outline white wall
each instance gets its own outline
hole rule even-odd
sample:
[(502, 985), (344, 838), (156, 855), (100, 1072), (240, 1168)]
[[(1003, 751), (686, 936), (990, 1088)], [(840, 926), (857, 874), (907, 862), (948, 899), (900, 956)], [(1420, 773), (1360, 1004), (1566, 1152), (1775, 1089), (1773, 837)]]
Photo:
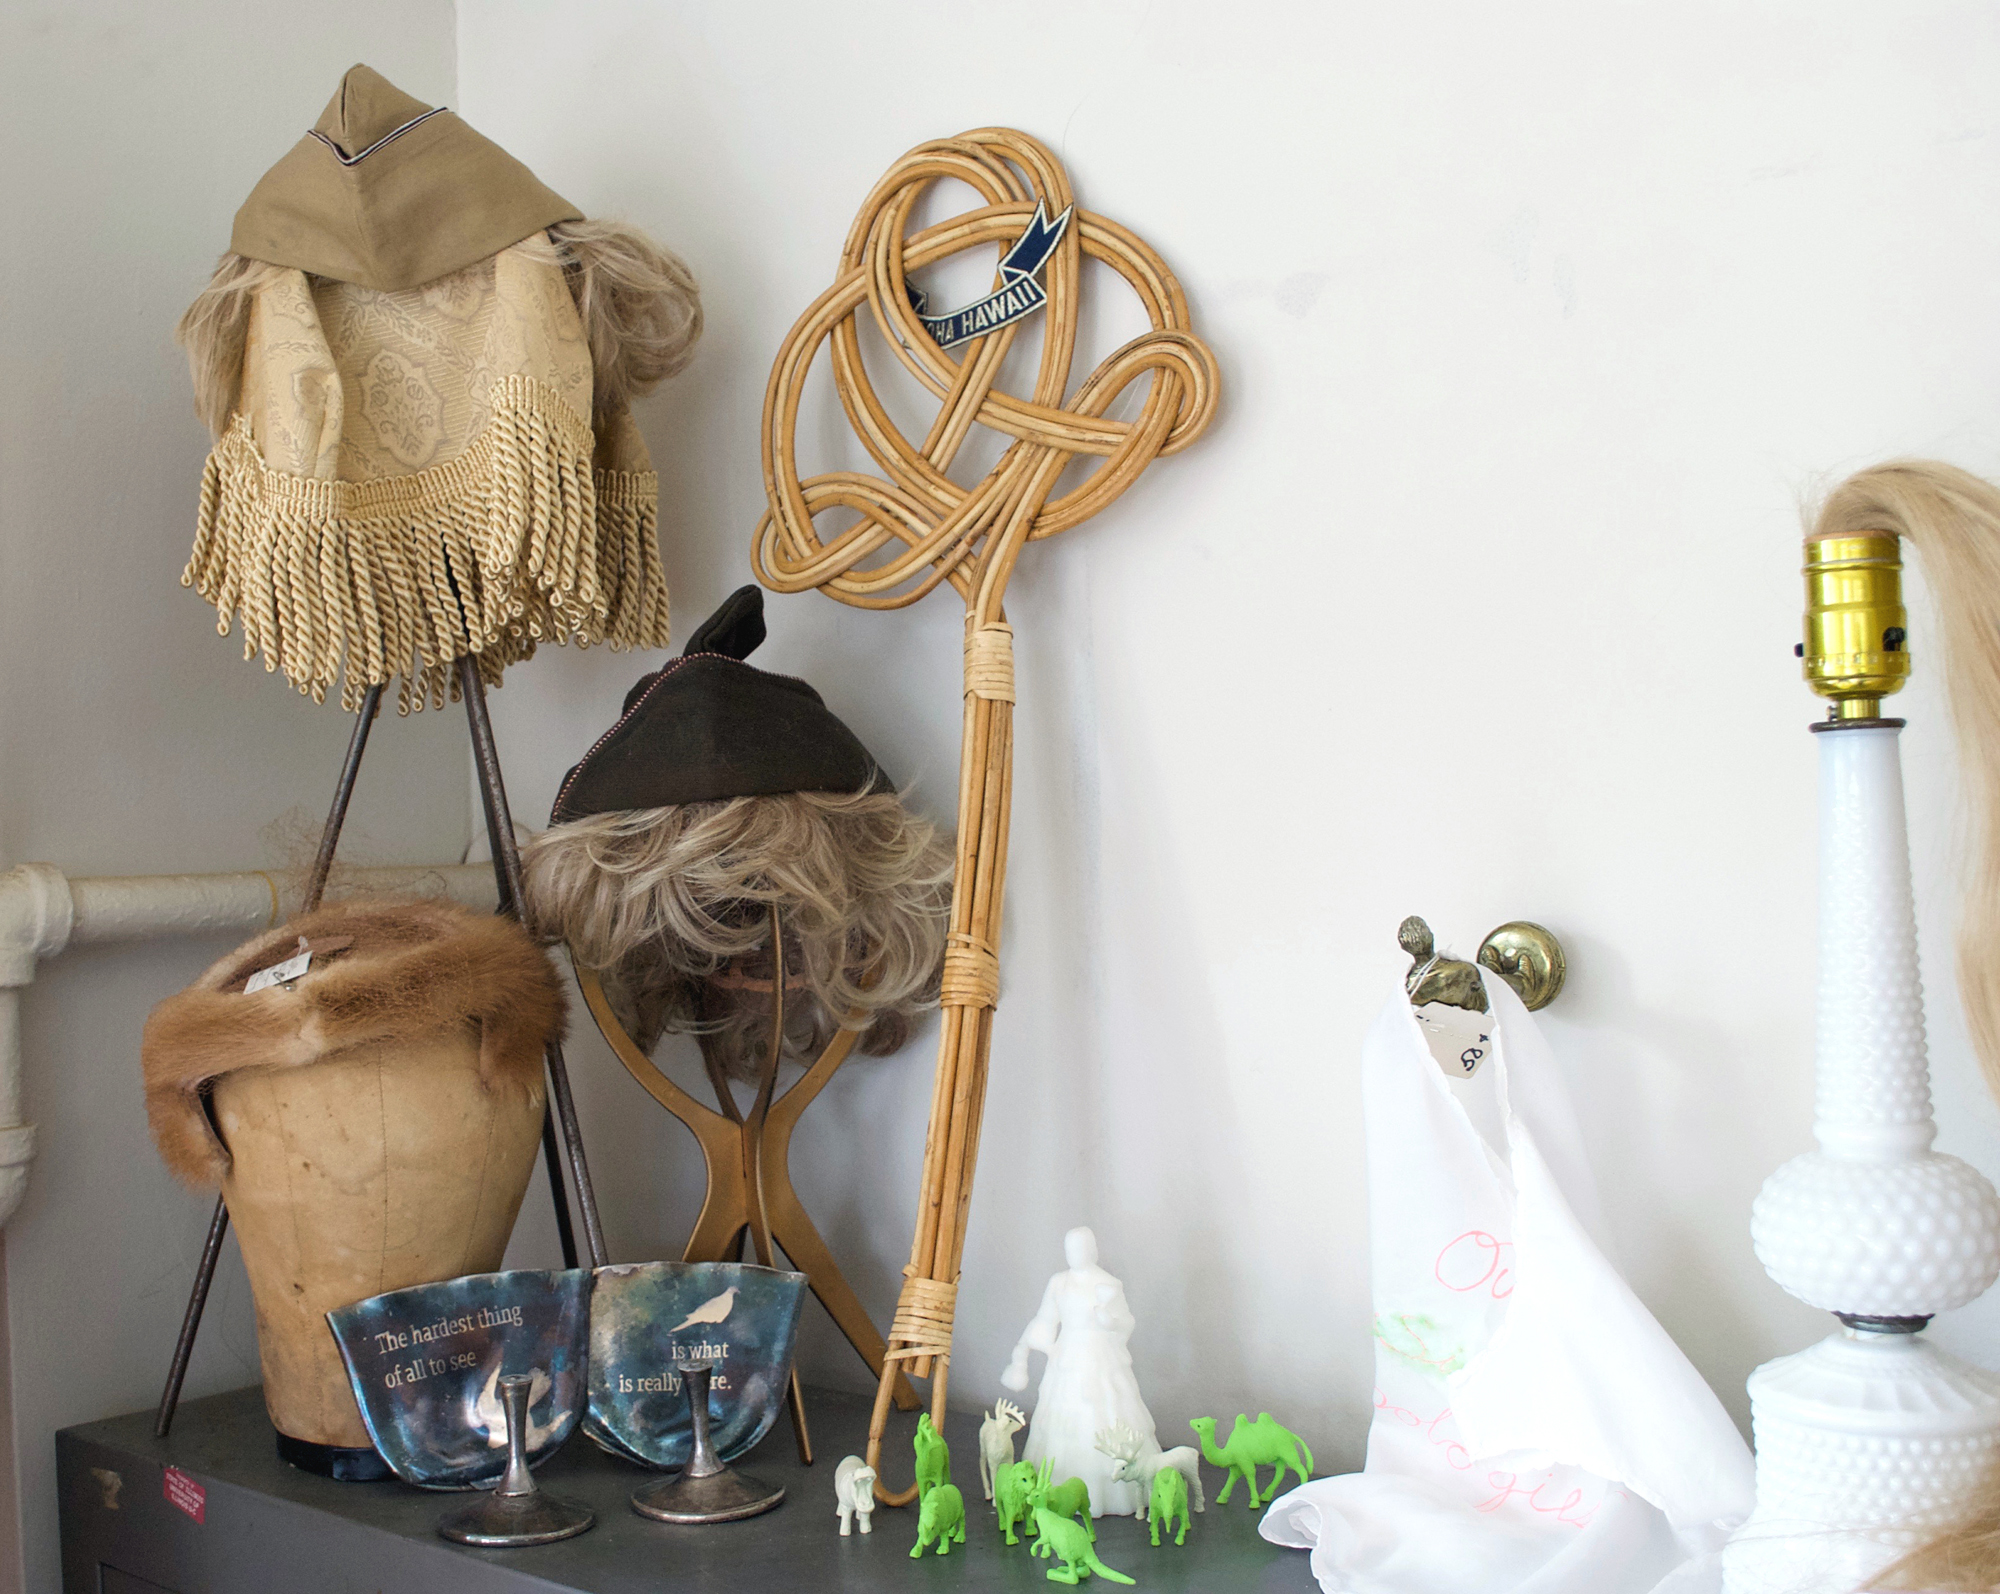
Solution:
[[(309, 126), (349, 65), (364, 58), (416, 95), (449, 102), (454, 88), (451, 0), (353, 0), (336, 7), (271, 6), (240, 0), (151, 7), (110, 0), (12, 0), (0, 9), (0, 188), (7, 216), (0, 324), (0, 866), (43, 859), (74, 875), (238, 869), (285, 862), (324, 810), (350, 726), (334, 707), (316, 709), (215, 635), (213, 611), (180, 586), (206, 444), (171, 327), (227, 243), (232, 213), (258, 176)], [(157, 1401), (210, 1206), (171, 1182), (147, 1142), (137, 1066), (138, 1031), (150, 1006), (188, 981), (227, 944), (185, 942), (76, 952), (46, 967), (25, 1000), (27, 1116), (39, 1123), (40, 1149), (24, 1207), (5, 1236), (6, 1331), (12, 1347), (13, 1450), (24, 1492), (21, 1531), (0, 1511), (0, 1589), (58, 1586), (53, 1431)], [(463, 720), (428, 716), (378, 727), (352, 817), (350, 858), (385, 862), (455, 859), (465, 846), (467, 817)], [(191, 1396), (256, 1381), (255, 1335), (241, 1268), (231, 1247), (187, 1385)]]
[[(346, 727), (235, 658), (178, 578), (203, 444), (168, 335), (246, 192), (357, 58), (462, 111), (590, 211), (628, 214), (683, 250), (705, 281), (710, 331), (696, 366), (647, 407), (681, 635), (747, 573), (746, 542), (762, 506), (755, 428), (769, 362), (791, 320), (826, 284), (853, 208), (896, 155), (922, 139), (1001, 121), (1057, 146), (1085, 203), (1140, 230), (1178, 270), (1228, 383), (1217, 427), (1093, 524), (1029, 551), (1013, 589), (1022, 689), (1005, 983), (959, 1325), (955, 1391), (985, 1400), (1072, 1222), (1093, 1222), (1142, 1319), (1135, 1356), (1161, 1421), (1269, 1405), (1306, 1430), (1329, 1465), (1358, 1460), (1369, 1382), (1356, 1043), (1400, 973), (1394, 926), (1418, 910), (1462, 950), (1506, 917), (1541, 918), (1569, 945), (1573, 982), (1549, 1021), (1594, 1140), (1632, 1280), (1740, 1415), (1746, 1371), (1827, 1326), (1764, 1279), (1748, 1249), (1747, 1205), (1766, 1171), (1807, 1144), (1812, 956), (1812, 703), (1795, 677), (1797, 502), (1822, 481), (1887, 454), (1925, 451), (2000, 473), (1992, 83), (2000, 21), (1976, 5), (1393, 7), (1095, 3), (555, 6), (475, 0), (446, 4), (156, 7), (24, 1), (0, 12), (10, 290), (1, 298), (0, 863), (45, 858), (75, 873), (235, 867), (270, 856), (263, 826), (321, 806)], [(5, 1260), (27, 1588), (54, 1586), (51, 1430), (153, 1401), (207, 1212), (168, 1184), (145, 1143), (134, 1052), (144, 1011), (219, 948), (80, 953), (46, 971), (28, 1000), (29, 1102), (44, 1148)], [(767, 664), (807, 674), (933, 813), (953, 808), (959, 613), (943, 593), (897, 615), (856, 614), (815, 595), (774, 601)], [(908, 1244), (932, 1058), (928, 1033), (897, 1059), (852, 1064), (800, 1130), (799, 1185), (884, 1321)], [(1907, 751), (1944, 1145), (2000, 1174), (2000, 1116), (1975, 1084), (1948, 972), (1956, 867), (1952, 765), (1922, 621)], [(695, 1152), (591, 1039), (573, 1061), (616, 1253), (675, 1255), (700, 1195)], [(495, 702), (519, 813), (532, 821), (646, 660), (555, 652), (515, 675)], [(426, 719), (380, 732), (355, 822), (381, 861), (455, 854), (466, 820), (458, 722)], [(232, 1258), (190, 1385), (198, 1393), (255, 1376), (248, 1304)], [(1939, 1337), (1980, 1357), (2000, 1306), (1945, 1320)], [(832, 423), (813, 425), (817, 468), (861, 462)], [(816, 1329), (808, 1369), (853, 1380), (859, 1368)], [(553, 1257), (538, 1198), (514, 1254)], [(1131, 324), (1110, 308), (1090, 320), (1102, 352)]]
[[(1748, 1370), (1829, 1327), (1765, 1279), (1747, 1241), (1748, 1204), (1767, 1171), (1809, 1144), (1815, 713), (1796, 669), (1798, 504), (1844, 470), (1907, 451), (2000, 471), (1993, 112), (2000, 20), (1986, 5), (1396, 6), (1023, 0), (998, 9), (882, 0), (737, 6), (460, 0), (460, 99), (467, 115), (589, 211), (626, 214), (684, 251), (705, 284), (709, 334), (695, 367), (648, 408), (679, 636), (747, 574), (747, 542), (762, 508), (756, 426), (769, 364), (792, 319), (828, 284), (851, 213), (893, 158), (920, 140), (998, 122), (1033, 131), (1064, 155), (1081, 201), (1139, 230), (1176, 268), (1228, 382), (1218, 425), (1097, 521), (1025, 554), (1009, 608), (1021, 642), (1021, 705), (1004, 985), (953, 1371), (959, 1399), (986, 1399), (1072, 1223), (1092, 1222), (1141, 1319), (1134, 1354), (1164, 1430), (1197, 1413), (1277, 1408), (1336, 1466), (1358, 1461), (1370, 1388), (1357, 1042), (1400, 975), (1396, 923), (1418, 911), (1461, 950), (1517, 915), (1558, 929), (1573, 973), (1548, 1026), (1571, 1071), (1633, 1283), (1741, 1418)], [(953, 811), (960, 611), (946, 590), (909, 612), (858, 614), (815, 594), (773, 601), (767, 663), (811, 678), (933, 814)], [(799, 1132), (800, 1185), (884, 1320), (908, 1243), (932, 1062), (929, 1035), (896, 1060), (852, 1064)], [(1906, 738), (1944, 1145), (2000, 1175), (2000, 1117), (1975, 1082), (1949, 975), (1955, 868), (1953, 769), (1923, 620)], [(600, 1187), (620, 1255), (673, 1254), (694, 1216), (693, 1142), (654, 1116), (594, 1041), (575, 1050)], [(640, 666), (595, 654), (520, 673), (500, 700), (501, 732), (523, 815), (536, 818)], [(1941, 1322), (1942, 1341), (1991, 1360), (1992, 1303)], [(831, 420), (805, 427), (812, 469), (867, 464)], [(821, 1333), (808, 1358), (820, 1374), (859, 1373)], [(1131, 328), (1103, 314), (1094, 359)]]

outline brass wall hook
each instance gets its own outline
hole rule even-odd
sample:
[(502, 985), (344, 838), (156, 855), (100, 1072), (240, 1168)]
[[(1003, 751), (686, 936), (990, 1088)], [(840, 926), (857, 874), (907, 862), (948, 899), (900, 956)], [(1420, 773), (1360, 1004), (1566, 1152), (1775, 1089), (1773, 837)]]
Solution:
[[(1551, 931), (1530, 921), (1511, 921), (1496, 928), (1483, 940), (1475, 962), (1503, 978), (1531, 1012), (1549, 1005), (1560, 991), (1566, 975), (1566, 960), (1559, 941)], [(1405, 977), (1405, 987), (1413, 1007), (1438, 1002), (1476, 1012), (1488, 1012), (1488, 1002), (1475, 965), (1437, 950), (1432, 930), (1421, 917), (1412, 915), (1404, 920), (1398, 930), (1398, 944), (1412, 957), (1412, 966)]]

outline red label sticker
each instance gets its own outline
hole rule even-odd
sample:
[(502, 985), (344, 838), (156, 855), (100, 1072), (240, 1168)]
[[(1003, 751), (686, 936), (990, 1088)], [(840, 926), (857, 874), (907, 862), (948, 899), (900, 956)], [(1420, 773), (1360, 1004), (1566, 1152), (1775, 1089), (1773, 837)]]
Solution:
[(205, 1523), (206, 1489), (178, 1467), (168, 1466), (163, 1475), (163, 1493), (166, 1500), (199, 1524)]

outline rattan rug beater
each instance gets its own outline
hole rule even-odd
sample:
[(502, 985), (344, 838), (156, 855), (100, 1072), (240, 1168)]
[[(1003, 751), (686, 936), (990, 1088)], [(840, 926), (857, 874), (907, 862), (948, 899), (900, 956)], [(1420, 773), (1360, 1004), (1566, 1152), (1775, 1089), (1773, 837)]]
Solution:
[[(1220, 384), (1212, 352), (1193, 334), (1184, 292), (1157, 253), (1116, 221), (1076, 208), (1063, 166), (1043, 143), (1015, 130), (987, 128), (917, 146), (893, 165), (864, 203), (847, 238), (836, 283), (801, 316), (780, 350), (766, 391), (762, 446), (768, 509), (755, 534), (752, 559), (760, 581), (779, 593), (817, 588), (856, 608), (902, 608), (946, 581), (965, 599), (964, 710), (954, 888), (943, 982), (940, 1039), (915, 1235), (882, 1369), (866, 1455), (883, 1502), (907, 1505), (917, 1493), (884, 1486), (880, 1453), (897, 1370), (930, 1377), (933, 1418), (941, 1424), (967, 1212), (976, 1160), (995, 1002), (1011, 784), (1014, 670), (1004, 590), (1025, 544), (1076, 527), (1119, 497), (1155, 459), (1195, 442), (1213, 418)], [(830, 342), (835, 388), (853, 429), (884, 475), (836, 472), (800, 478), (795, 439), (801, 396), (817, 351)], [(1152, 328), (1115, 351), (1070, 392), (1084, 256), (1104, 263), (1136, 293)], [(968, 313), (925, 321), (906, 274), (988, 244), (1003, 251), (989, 331), (964, 338)], [(892, 424), (863, 367), (858, 327), (865, 310), (904, 369), (941, 402), (922, 444), (914, 445)], [(1042, 316), (1042, 351), (1031, 397), (1022, 399), (995, 389), (1004, 358), (1030, 312)], [(1013, 439), (993, 469), (968, 489), (946, 475), (976, 423)], [(930, 186), (946, 178), (967, 184), (983, 206), (912, 234), (909, 220)], [(1077, 488), (1051, 500), (1058, 477), (1077, 454), (1105, 460)], [(1151, 377), (1137, 418), (1114, 421), (1106, 413), (1141, 377)], [(1021, 252), (1057, 230), (1037, 289)], [(860, 515), (851, 527), (823, 541), (814, 518), (840, 508)]]

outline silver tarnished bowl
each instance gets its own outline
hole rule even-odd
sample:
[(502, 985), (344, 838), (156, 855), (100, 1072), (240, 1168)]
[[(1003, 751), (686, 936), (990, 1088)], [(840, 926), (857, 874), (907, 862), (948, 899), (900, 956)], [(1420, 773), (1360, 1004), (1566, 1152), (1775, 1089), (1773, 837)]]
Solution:
[(491, 1488), (507, 1465), (506, 1422), (498, 1382), (504, 1374), (530, 1377), (525, 1448), (531, 1465), (554, 1453), (572, 1434), (585, 1406), (591, 1276), (587, 1269), (485, 1273), (388, 1292), (327, 1313), (366, 1427), (378, 1452), (404, 1482), (435, 1489)]
[(607, 1452), (652, 1468), (685, 1467), (693, 1449), (692, 1420), (679, 1368), (704, 1363), (714, 1366), (708, 1402), (711, 1444), (725, 1462), (741, 1455), (761, 1440), (778, 1417), (787, 1396), (793, 1347), (808, 1278), (803, 1274), (738, 1263), (656, 1262), (600, 1268), (596, 1273), (590, 1317), (589, 1400), (584, 1431)]

